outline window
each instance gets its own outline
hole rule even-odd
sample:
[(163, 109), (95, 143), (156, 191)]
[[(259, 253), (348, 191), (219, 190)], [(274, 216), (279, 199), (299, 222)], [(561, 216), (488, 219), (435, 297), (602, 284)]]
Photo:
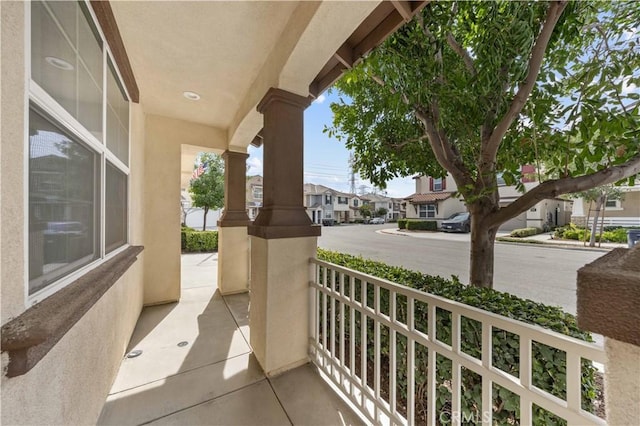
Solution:
[(606, 203), (605, 208), (608, 209), (615, 209), (622, 210), (622, 206), (621, 205), (620, 200), (607, 200)]
[(33, 297), (58, 289), (70, 281), (66, 277), (126, 245), (128, 241), (129, 111), (129, 101), (112, 60), (84, 2), (33, 1), (31, 5), (31, 70), (29, 88), (29, 133), (27, 142), (29, 150), (28, 181), (29, 216), (28, 225), (28, 257), (29, 273), (28, 294)]
[(346, 197), (338, 197), (338, 204), (348, 204), (348, 198)]
[(436, 216), (437, 209), (435, 204), (423, 204), (419, 205), (419, 217), (422, 218), (435, 218)]
[(262, 200), (263, 194), (263, 190), (262, 186), (253, 186), (252, 189), (252, 194), (254, 199), (257, 199)]
[(332, 204), (332, 196), (329, 194), (325, 194), (325, 204)]
[(329, 218), (328, 219), (332, 218), (332, 213), (330, 212), (326, 212), (325, 214), (325, 218)]
[(353, 202), (354, 207), (358, 207), (359, 201), (358, 199), (354, 199)]
[(441, 178), (434, 178), (433, 181), (433, 191), (442, 191), (443, 189), (443, 179)]

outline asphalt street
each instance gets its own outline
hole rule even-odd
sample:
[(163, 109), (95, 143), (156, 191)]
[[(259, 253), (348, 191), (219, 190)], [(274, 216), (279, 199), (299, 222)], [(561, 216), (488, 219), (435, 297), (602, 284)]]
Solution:
[[(347, 225), (322, 228), (322, 234), (318, 243), (321, 248), (357, 255), (433, 275), (448, 277), (455, 274), (464, 283), (468, 283), (469, 271), (469, 234), (432, 233), (429, 238), (415, 238), (406, 236), (376, 233), (377, 230), (392, 228), (393, 224), (384, 225)], [(495, 243), (495, 258), (494, 289), (511, 293), (518, 296), (551, 305), (559, 306), (569, 313), (576, 313), (576, 276), (579, 268), (603, 255), (599, 252), (535, 245), (518, 245), (503, 243)]]

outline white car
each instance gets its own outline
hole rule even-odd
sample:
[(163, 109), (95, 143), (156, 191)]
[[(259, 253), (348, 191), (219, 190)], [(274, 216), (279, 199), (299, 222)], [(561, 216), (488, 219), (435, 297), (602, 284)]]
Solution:
[(370, 224), (383, 224), (385, 223), (385, 219), (381, 217), (377, 217), (372, 219), (371, 218)]

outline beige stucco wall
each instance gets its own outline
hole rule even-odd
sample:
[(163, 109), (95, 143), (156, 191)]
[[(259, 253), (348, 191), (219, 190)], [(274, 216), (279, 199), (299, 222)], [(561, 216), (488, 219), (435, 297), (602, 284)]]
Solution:
[[(144, 252), (138, 256), (137, 261), (66, 334), (34, 368), (24, 375), (8, 379), (3, 374), (1, 386), (2, 413), (0, 423), (8, 425), (18, 425), (95, 424), (116, 374), (142, 306), (142, 290), (141, 279)], [(2, 365), (4, 370), (8, 358), (7, 353), (2, 353)]]
[[(144, 252), (131, 267), (28, 373), (10, 379), (1, 375), (1, 424), (41, 425), (46, 424), (95, 424), (119, 366), (142, 306), (142, 293)], [(2, 61), (0, 82), (1, 86), (0, 201), (0, 252), (1, 318), (2, 325), (25, 311), (25, 225), (25, 160), (24, 153), (27, 137), (25, 130), (26, 105), (24, 76), (25, 48), (25, 2), (4, 2), (0, 3)], [(144, 237), (141, 231), (142, 168), (138, 167), (144, 154), (141, 136), (144, 118), (140, 106), (132, 106), (130, 206), (131, 241), (136, 244), (144, 244)], [(7, 368), (8, 353), (2, 353), (2, 372)]]
[(145, 264), (145, 287), (144, 304), (149, 305), (177, 301), (180, 295), (180, 229), (181, 211), (180, 206), (181, 164), (181, 145), (184, 144), (222, 150), (226, 149), (226, 133), (216, 128), (155, 115), (148, 114), (145, 121), (144, 206)]
[(605, 400), (607, 412), (607, 423), (612, 426), (637, 424), (640, 416), (640, 347), (605, 337), (605, 347), (607, 358), (605, 381)]
[(624, 195), (624, 200), (621, 201), (622, 210), (612, 209), (606, 209), (606, 217), (631, 217), (640, 218), (640, 191), (636, 191), (634, 192), (626, 192)]
[(21, 2), (4, 2), (0, 3), (1, 29), (1, 50), (2, 54), (0, 82), (1, 103), (0, 162), (0, 275), (1, 291), (0, 303), (2, 325), (9, 319), (18, 315), (24, 310), (25, 287), (24, 244), (24, 166), (25, 162), (24, 153), (25, 142), (24, 127), (25, 123), (24, 40), (25, 5)]
[(316, 256), (317, 237), (286, 238), (269, 240), (250, 236), (251, 252), (251, 303), (250, 312), (251, 344), (257, 359), (267, 375), (274, 375), (307, 362), (309, 330), (308, 326), (309, 310), (309, 290), (308, 283), (311, 278), (309, 259)]

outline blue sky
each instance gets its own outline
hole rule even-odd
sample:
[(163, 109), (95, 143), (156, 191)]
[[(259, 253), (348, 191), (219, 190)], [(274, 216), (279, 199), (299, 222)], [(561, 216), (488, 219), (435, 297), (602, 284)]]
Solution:
[[(304, 173), (305, 183), (321, 184), (343, 192), (348, 192), (350, 188), (349, 152), (344, 143), (329, 137), (322, 132), (325, 125), (330, 126), (332, 122), (331, 102), (337, 100), (337, 92), (331, 93), (325, 92), (305, 110), (304, 135)], [(387, 184), (387, 195), (393, 197), (405, 197), (415, 192), (415, 182), (411, 177), (394, 179)], [(248, 162), (250, 175), (262, 174), (263, 154), (263, 148), (256, 148), (250, 145)], [(366, 191), (370, 192), (373, 188), (369, 181), (362, 179), (356, 174), (356, 186), (358, 193), (362, 185), (367, 186)]]

